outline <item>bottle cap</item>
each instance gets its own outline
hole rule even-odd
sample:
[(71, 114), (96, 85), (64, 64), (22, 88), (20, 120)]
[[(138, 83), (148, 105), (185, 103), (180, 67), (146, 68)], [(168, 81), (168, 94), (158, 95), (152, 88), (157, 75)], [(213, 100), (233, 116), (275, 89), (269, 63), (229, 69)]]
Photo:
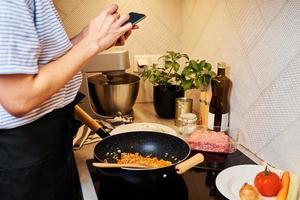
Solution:
[(228, 64), (224, 62), (218, 62), (217, 64), (218, 68), (226, 69), (228, 66)]

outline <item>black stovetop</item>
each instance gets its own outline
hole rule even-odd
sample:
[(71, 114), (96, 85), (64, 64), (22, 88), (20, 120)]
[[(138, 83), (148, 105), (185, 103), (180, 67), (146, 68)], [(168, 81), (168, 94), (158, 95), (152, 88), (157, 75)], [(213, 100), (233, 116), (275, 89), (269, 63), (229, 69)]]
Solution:
[[(228, 167), (241, 164), (253, 164), (255, 163), (239, 151), (237, 151), (231, 154), (225, 154), (209, 153), (203, 152), (205, 159), (205, 161), (199, 165), (181, 175), (174, 173), (169, 174), (168, 177), (158, 181), (143, 182), (136, 184), (125, 182), (115, 178), (105, 176), (97, 171), (97, 169), (92, 166), (93, 159), (87, 161), (88, 168), (91, 175), (96, 192), (99, 200), (173, 200), (227, 200), (217, 189), (215, 185), (215, 179), (219, 172)], [(192, 152), (192, 155), (196, 152)]]

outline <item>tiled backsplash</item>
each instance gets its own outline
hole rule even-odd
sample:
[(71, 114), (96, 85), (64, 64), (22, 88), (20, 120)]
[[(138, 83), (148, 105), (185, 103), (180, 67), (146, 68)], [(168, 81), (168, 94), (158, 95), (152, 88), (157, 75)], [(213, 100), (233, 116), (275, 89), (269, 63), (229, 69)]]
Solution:
[[(147, 13), (147, 20), (142, 21), (140, 30), (136, 31), (128, 41), (125, 47), (130, 50), (131, 56), (135, 54), (160, 54), (168, 50), (180, 51), (188, 54), (193, 58), (205, 59), (215, 66), (218, 61), (226, 61), (230, 66), (229, 75), (233, 82), (233, 90), (231, 98), (231, 126), (238, 127), (244, 132), (240, 142), (271, 164), (284, 169), (300, 172), (300, 115), (300, 6), (300, 1), (296, 0), (202, 0), (121, 0), (113, 2), (119, 3), (121, 13), (132, 11)], [(108, 0), (54, 0), (59, 10), (68, 33), (71, 36), (79, 32), (84, 25), (104, 7), (114, 1)], [(194, 99), (196, 109), (198, 100)]]
[(231, 98), (231, 125), (239, 127), (243, 130), (242, 143), (256, 153), (262, 158), (274, 165), (282, 168), (300, 172), (300, 134), (299, 130), (300, 116), (300, 24), (300, 0), (274, 0), (228, 0), (224, 1), (210, 0), (183, 0), (183, 26), (184, 33), (182, 37), (183, 50), (193, 56), (207, 59), (214, 64), (218, 61), (223, 60), (230, 64), (230, 71), (229, 75), (233, 82), (233, 90)]

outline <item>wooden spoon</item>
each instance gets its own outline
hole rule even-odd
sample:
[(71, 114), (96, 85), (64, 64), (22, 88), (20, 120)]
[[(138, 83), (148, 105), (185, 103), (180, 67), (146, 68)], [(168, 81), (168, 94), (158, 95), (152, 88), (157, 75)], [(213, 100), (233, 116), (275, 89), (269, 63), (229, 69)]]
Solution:
[(93, 166), (99, 168), (130, 168), (145, 169), (149, 169), (153, 167), (137, 164), (125, 164), (109, 163), (93, 163)]

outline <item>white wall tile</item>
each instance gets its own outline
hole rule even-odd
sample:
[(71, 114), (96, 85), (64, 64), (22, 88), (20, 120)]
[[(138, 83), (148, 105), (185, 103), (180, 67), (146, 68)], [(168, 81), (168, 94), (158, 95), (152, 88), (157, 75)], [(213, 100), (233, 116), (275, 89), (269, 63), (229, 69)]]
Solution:
[[(276, 137), (283, 133), (293, 123), (300, 118), (300, 78), (300, 70), (299, 66), (300, 60), (300, 51), (298, 54), (279, 76), (263, 91), (255, 103), (249, 107), (248, 112), (243, 117), (243, 123), (247, 130), (251, 134), (250, 138), (251, 142), (251, 149), (254, 151), (258, 151), (264, 148), (264, 146), (268, 144)], [(300, 140), (300, 134), (297, 139)]]
[(300, 49), (300, 28), (299, 17), (300, 2), (290, 1), (286, 5), (282, 11), (274, 20), (261, 38), (260, 40), (249, 54), (249, 62), (250, 62), (258, 81), (259, 86), (263, 88), (267, 87), (276, 77), (281, 71), (285, 69), (288, 63), (295, 55)]
[(277, 167), (281, 169), (284, 169), (289, 170), (295, 173), (299, 173), (300, 165), (300, 144), (299, 135), (300, 119), (299, 119), (289, 126), (279, 135), (261, 150), (258, 154), (261, 157), (272, 165)]
[[(64, 13), (62, 14), (67, 15), (71, 14), (74, 9), (78, 8), (82, 2), (84, 0), (66, 0), (62, 1), (60, 0), (56, 0), (54, 1), (57, 8), (60, 9), (60, 13)], [(64, 6), (67, 4), (69, 6)]]
[(190, 51), (194, 49), (197, 43), (199, 43), (199, 40), (209, 20), (213, 13), (218, 1), (216, 0), (200, 0), (202, 1), (196, 0), (198, 1), (188, 1), (184, 4), (182, 14), (183, 12), (182, 29), (182, 34), (181, 38), (182, 38), (183, 51)]
[[(144, 4), (151, 10), (149, 13), (145, 13), (150, 17), (155, 16), (159, 21), (159, 22), (163, 24), (168, 28), (167, 33), (176, 35), (176, 37), (180, 37), (182, 29), (182, 8), (181, 10), (182, 4), (182, 0), (162, 0), (164, 1), (158, 0), (154, 0), (150, 1), (148, 0), (143, 0)], [(154, 28), (156, 27), (151, 27)]]
[(263, 33), (266, 27), (266, 25), (263, 19), (263, 17), (256, 2), (257, 1), (249, 0), (226, 0), (227, 6), (230, 13), (232, 17), (233, 21), (236, 26), (244, 49), (245, 49), (246, 53), (249, 53), (256, 43), (259, 38)]
[(266, 24), (270, 24), (275, 17), (279, 14), (281, 10), (287, 2), (287, 0), (257, 0), (257, 2), (258, 4), (263, 17), (266, 23)]

